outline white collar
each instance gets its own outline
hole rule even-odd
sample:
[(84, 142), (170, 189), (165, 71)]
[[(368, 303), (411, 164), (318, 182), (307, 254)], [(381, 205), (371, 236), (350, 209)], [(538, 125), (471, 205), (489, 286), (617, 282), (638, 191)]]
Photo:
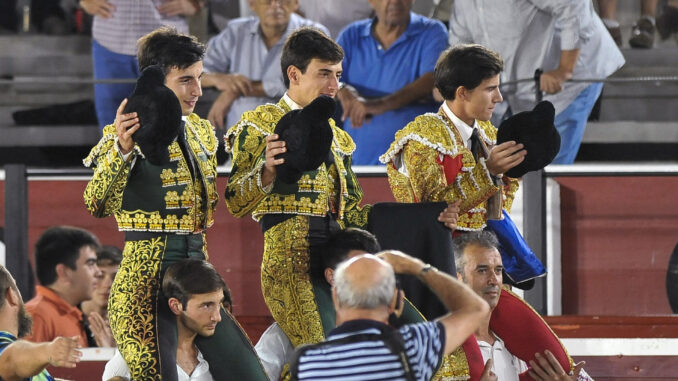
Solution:
[(285, 102), (290, 108), (291, 110), (302, 109), (303, 107), (298, 104), (293, 100), (290, 98), (287, 92), (286, 91), (282, 98)]
[(457, 129), (461, 136), (464, 144), (467, 148), (470, 148), (469, 141), (471, 137), (474, 128), (479, 128), (477, 120), (474, 120), (473, 126), (470, 126), (463, 121), (454, 114), (448, 106), (447, 102), (443, 102), (442, 108), (445, 113)]

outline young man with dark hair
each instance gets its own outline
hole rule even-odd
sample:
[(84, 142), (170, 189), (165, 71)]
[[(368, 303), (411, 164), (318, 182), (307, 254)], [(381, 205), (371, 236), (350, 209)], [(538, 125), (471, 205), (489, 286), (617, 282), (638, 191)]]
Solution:
[(59, 336), (72, 337), (77, 336), (79, 343), (83, 348), (88, 346), (87, 336), (83, 327), (83, 315), (78, 307), (83, 301), (91, 299), (100, 272), (96, 263), (96, 251), (100, 245), (97, 238), (91, 233), (83, 229), (67, 226), (56, 226), (48, 229), (40, 235), (35, 245), (35, 261), (37, 278), (39, 283), (36, 287), (36, 295), (26, 305), (27, 310), (33, 317), (33, 331), (28, 340), (36, 342), (50, 341)]
[(479, 45), (465, 45), (448, 49), (438, 59), (434, 73), (435, 85), (445, 100), (437, 114), (429, 113), (418, 117), (397, 133), (391, 147), (380, 159), (386, 165), (392, 192), (398, 202), (431, 202), (444, 201), (450, 203), (460, 200), (460, 214), (456, 229), (460, 231), (479, 231), (485, 227), (488, 216), (488, 200), (492, 197), (497, 197), (500, 205), (509, 212), (518, 184), (517, 180), (503, 177), (503, 173), (522, 162), (526, 154), (521, 144), (511, 141), (496, 145), (496, 129), (489, 121), (496, 104), (502, 101), (499, 85), (499, 75), (503, 68), (502, 60), (497, 54)]
[(49, 342), (39, 343), (31, 343), (20, 339), (31, 330), (32, 321), (27, 312), (20, 293), (12, 276), (4, 267), (0, 265), (0, 379), (8, 381), (20, 380), (43, 381), (49, 381), (53, 380), (45, 368), (49, 365), (60, 367), (75, 367), (79, 360), (81, 355), (78, 335), (68, 338), (59, 336)]
[(288, 90), (277, 104), (266, 104), (244, 113), (240, 121), (226, 133), (226, 146), (233, 154), (233, 167), (225, 193), (226, 203), (231, 213), (238, 217), (252, 215), (262, 226), (265, 243), (262, 267), (262, 288), (264, 299), (274, 318), (294, 345), (322, 341), (324, 333), (309, 276), (309, 260), (311, 251), (319, 250), (332, 232), (348, 226), (365, 226), (369, 208), (359, 207), (362, 197), (362, 191), (355, 175), (351, 169), (351, 154), (355, 147), (349, 136), (329, 121), (334, 138), (328, 159), (317, 170), (305, 172), (297, 184), (287, 184), (276, 180), (276, 167), (284, 162), (275, 156), (286, 151), (285, 143), (274, 132), (275, 125), (287, 112), (305, 107), (320, 95), (335, 96), (338, 90), (342, 67), (343, 52), (340, 46), (320, 31), (310, 28), (302, 28), (290, 35), (283, 48), (281, 64)]
[[(171, 28), (159, 28), (139, 40), (138, 58), (142, 71), (149, 65), (159, 65), (165, 74), (165, 86), (174, 92), (180, 103), (184, 122), (177, 139), (169, 145), (169, 163), (157, 166), (148, 161), (134, 141), (133, 135), (140, 127), (138, 113), (123, 113), (127, 100), (121, 103), (114, 123), (105, 127), (103, 137), (85, 160), (86, 166), (96, 166), (92, 180), (88, 183), (84, 196), (87, 208), (96, 217), (115, 215), (120, 230), (125, 231), (124, 259), (112, 287), (108, 311), (115, 340), (130, 368), (133, 379), (176, 379), (176, 338), (174, 334), (176, 322), (162, 298), (160, 287), (162, 276), (169, 265), (184, 258), (207, 259), (205, 232), (213, 223), (213, 214), (218, 201), (216, 186), (216, 157), (217, 141), (211, 124), (192, 112), (202, 92), (200, 83), (203, 70), (202, 59), (206, 48), (193, 37), (182, 34)], [(224, 321), (212, 339), (201, 344), (215, 379), (265, 379), (265, 375), (245, 334), (230, 315), (223, 314)]]
[[(170, 266), (164, 275), (162, 289), (170, 309), (175, 317), (177, 324), (177, 335), (178, 339), (176, 363), (179, 381), (202, 381), (213, 380), (209, 373), (209, 366), (200, 350), (195, 345), (196, 340), (213, 336), (222, 319), (220, 312), (222, 306), (231, 305), (230, 293), (223, 279), (212, 265), (205, 261), (197, 259), (185, 259)], [(128, 368), (120, 352), (116, 351), (115, 355), (106, 365), (102, 380), (108, 380), (116, 376), (122, 377), (128, 380), (130, 376)]]

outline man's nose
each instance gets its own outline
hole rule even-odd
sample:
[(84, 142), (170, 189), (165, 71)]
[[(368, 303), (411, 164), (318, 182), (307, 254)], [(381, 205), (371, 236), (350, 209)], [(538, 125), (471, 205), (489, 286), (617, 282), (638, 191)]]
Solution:
[(503, 101), (503, 97), (499, 88), (497, 88), (495, 97), (494, 101), (497, 103), (501, 103)]

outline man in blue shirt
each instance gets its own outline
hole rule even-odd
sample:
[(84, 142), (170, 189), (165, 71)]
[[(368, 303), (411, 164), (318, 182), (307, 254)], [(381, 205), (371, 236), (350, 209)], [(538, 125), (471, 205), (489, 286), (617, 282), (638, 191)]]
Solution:
[(4, 267), (0, 265), (0, 380), (16, 380), (49, 381), (54, 380), (45, 369), (48, 365), (73, 368), (78, 363), (81, 356), (77, 336), (72, 338), (58, 337), (48, 343), (33, 343), (17, 339), (26, 335), (31, 329), (32, 321), (25, 309), (24, 302), (12, 276)]
[(345, 56), (343, 63), (344, 69), (342, 77), (345, 87), (337, 94), (344, 110), (342, 118), (345, 122), (344, 129), (351, 135), (357, 146), (352, 160), (355, 165), (376, 165), (381, 154), (386, 151), (396, 132), (417, 116), (429, 112), (434, 112), (437, 108), (431, 97), (433, 86), (433, 70), (439, 55), (448, 47), (446, 30), (442, 23), (410, 12), (413, 0), (388, 1), (384, 0), (369, 0), (376, 13), (376, 18), (358, 21), (350, 25), (340, 33), (337, 42), (344, 48)]

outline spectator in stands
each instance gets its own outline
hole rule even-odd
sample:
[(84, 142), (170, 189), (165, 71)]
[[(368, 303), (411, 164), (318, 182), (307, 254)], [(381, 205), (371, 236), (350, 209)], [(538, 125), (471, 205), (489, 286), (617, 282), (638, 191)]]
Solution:
[(369, 0), (377, 17), (352, 23), (341, 32), (337, 41), (345, 51), (342, 79), (344, 85), (337, 95), (343, 106), (344, 129), (351, 135), (357, 146), (352, 159), (354, 164), (363, 165), (379, 164), (378, 158), (388, 147), (396, 131), (404, 126), (416, 116), (435, 110), (436, 106), (431, 97), (433, 86), (433, 69), (438, 56), (447, 47), (446, 30), (442, 23), (411, 12), (412, 0)]
[[(641, 17), (634, 23), (629, 43), (632, 48), (652, 48), (654, 42), (655, 28), (656, 30), (655, 14), (658, 0), (641, 0)], [(620, 25), (616, 18), (617, 10), (617, 0), (598, 0), (599, 14), (606, 28), (618, 46), (622, 46), (622, 38)]]
[[(332, 295), (337, 315), (337, 328), (331, 331), (326, 341), (306, 348), (314, 349), (298, 351), (298, 360), (292, 370), (299, 380), (311, 379), (318, 380), (328, 377), (328, 370), (335, 377), (363, 376), (367, 373), (372, 373), (373, 379), (395, 379), (410, 376), (417, 380), (429, 380), (441, 362), (443, 356), (452, 352), (468, 338), (477, 328), (479, 319), (488, 312), (487, 304), (459, 281), (414, 258), (398, 252), (383, 252), (376, 256), (368, 254), (355, 257), (339, 265), (334, 275), (334, 284)], [(397, 331), (387, 325), (389, 315), (396, 310), (396, 305), (402, 302), (402, 296), (395, 287), (395, 273), (414, 275), (434, 290), (451, 313), (435, 321), (402, 326)], [(342, 351), (349, 346), (358, 347), (360, 351)], [(313, 362), (312, 370), (306, 366)]]
[[(356, 228), (348, 228), (332, 235), (324, 247), (321, 258), (312, 258), (311, 263), (311, 268), (315, 279), (312, 280), (318, 294), (319, 282), (326, 282), (329, 286), (333, 286), (333, 273), (340, 262), (358, 255), (381, 251), (375, 236), (364, 230)], [(265, 368), (270, 380), (274, 381), (279, 379), (284, 366), (292, 360), (294, 348), (291, 343), (277, 323), (272, 323), (261, 336), (255, 348)], [(319, 261), (319, 265), (313, 265)], [(336, 323), (332, 320), (332, 326)]]
[[(464, 354), (469, 353), (469, 348), (479, 348), (484, 363), (492, 359), (491, 371), (501, 380), (518, 380), (518, 375), (528, 371), (527, 364), (506, 349), (505, 343), (514, 344), (510, 339), (516, 340), (511, 337), (502, 339), (490, 328), (491, 312), (497, 307), (500, 298), (516, 297), (502, 293), (503, 280), (502, 275), (503, 266), (497, 239), (492, 232), (482, 231), (462, 235), (454, 239), (454, 253), (458, 279), (467, 285), (490, 306), (490, 311), (480, 318), (481, 323), (474, 333), (474, 339), (464, 344)], [(576, 363), (572, 374), (567, 374), (550, 351), (546, 350), (536, 355), (536, 361), (530, 360), (529, 375), (536, 380), (548, 381), (565, 380), (577, 381), (590, 379), (583, 369), (584, 362)], [(535, 326), (531, 323), (523, 323), (524, 330), (514, 334), (526, 343), (541, 343), (542, 338), (537, 337)], [(458, 358), (455, 369), (461, 374), (467, 374), (474, 365), (472, 361)], [(525, 312), (533, 316), (541, 326), (547, 326), (541, 317), (523, 302)], [(558, 339), (552, 334), (554, 340)]]
[(84, 301), (80, 307), (86, 319), (86, 327), (90, 332), (90, 336), (88, 336), (90, 346), (107, 347), (112, 347), (116, 345), (112, 334), (108, 317), (108, 303), (112, 285), (121, 263), (122, 259), (122, 251), (118, 248), (114, 246), (102, 246), (97, 252), (97, 265), (101, 271), (101, 273), (97, 280), (97, 286), (91, 300)]
[(56, 337), (51, 342), (39, 343), (31, 343), (20, 339), (31, 330), (32, 321), (26, 310), (20, 293), (12, 276), (4, 267), (0, 265), (0, 379), (8, 381), (23, 380), (48, 381), (53, 379), (45, 368), (49, 365), (59, 367), (75, 367), (81, 356), (79, 341), (79, 337)]
[(299, 8), (298, 13), (307, 18), (317, 22), (327, 27), (331, 37), (336, 39), (343, 28), (352, 22), (369, 17), (373, 14), (373, 10), (368, 0), (353, 0), (347, 1), (325, 0), (299, 0)]
[[(183, 33), (188, 33), (188, 24), (185, 16), (192, 16), (202, 7), (203, 1), (199, 0), (80, 0), (80, 5), (86, 12), (94, 17), (92, 29), (92, 45), (93, 71), (95, 80), (116, 79), (124, 79), (135, 80), (140, 74), (137, 58), (137, 39), (162, 26), (171, 26)], [(134, 81), (129, 83), (115, 84), (95, 84), (95, 105), (99, 124), (102, 129), (115, 118), (117, 109), (121, 101), (134, 90)]]
[(205, 74), (202, 81), (203, 87), (215, 87), (221, 92), (209, 111), (208, 118), (216, 128), (222, 129), (236, 123), (244, 112), (266, 103), (275, 103), (285, 93), (286, 88), (280, 66), (283, 43), (293, 31), (303, 26), (314, 26), (329, 35), (327, 29), (322, 25), (303, 18), (295, 13), (298, 7), (298, 0), (249, 0), (249, 5), (256, 16), (235, 19), (230, 21), (227, 26), (221, 33), (210, 40), (204, 62)]
[[(201, 337), (209, 337), (214, 335), (216, 327), (221, 321), (220, 309), (222, 305), (230, 307), (232, 303), (230, 293), (223, 279), (212, 265), (205, 261), (196, 259), (186, 259), (175, 263), (168, 268), (163, 279), (162, 289), (169, 307), (174, 315), (176, 320), (178, 344), (177, 349), (176, 364), (179, 381), (199, 380), (203, 381), (214, 380), (209, 371), (209, 365), (194, 342)], [(106, 364), (102, 379), (105, 381), (117, 376), (129, 381), (130, 373), (127, 365), (120, 352), (116, 350), (114, 357)]]
[[(499, 53), (504, 61), (503, 82), (534, 77), (536, 69), (543, 69), (539, 88), (546, 93), (544, 99), (552, 102), (556, 110), (555, 124), (561, 136), (561, 148), (553, 164), (570, 164), (574, 162), (584, 133), (588, 117), (602, 89), (602, 83), (568, 82), (569, 79), (607, 78), (624, 64), (624, 58), (595, 12), (591, 0), (552, 0), (537, 2), (526, 0), (511, 0), (491, 3), (486, 0), (455, 0), (450, 23), (450, 44), (477, 43)], [(513, 113), (531, 110), (536, 103), (534, 82), (530, 81), (504, 87), (504, 94)]]
[(83, 315), (78, 307), (83, 301), (91, 299), (96, 286), (97, 278), (101, 273), (96, 263), (96, 251), (99, 247), (99, 242), (93, 234), (83, 229), (67, 226), (57, 226), (47, 229), (38, 239), (35, 246), (35, 262), (37, 278), (40, 284), (36, 286), (36, 295), (26, 305), (27, 310), (32, 316), (34, 321), (32, 335), (27, 339), (36, 342), (50, 341), (59, 336), (70, 337), (77, 336), (79, 345), (87, 347), (88, 343), (83, 324)]

